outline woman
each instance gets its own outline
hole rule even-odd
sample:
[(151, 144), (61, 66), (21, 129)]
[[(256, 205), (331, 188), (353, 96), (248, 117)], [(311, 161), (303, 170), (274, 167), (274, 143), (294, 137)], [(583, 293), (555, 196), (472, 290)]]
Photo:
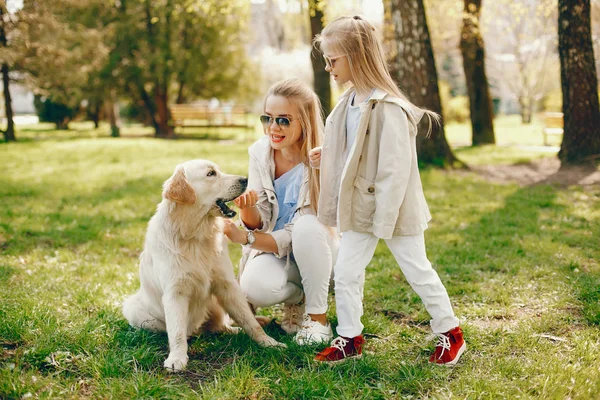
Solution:
[(318, 170), (310, 168), (308, 155), (311, 148), (320, 146), (323, 132), (323, 123), (320, 102), (313, 90), (294, 78), (275, 83), (269, 90), (265, 98), (264, 113), (260, 118), (266, 135), (250, 147), (249, 180), (247, 192), (234, 201), (240, 210), (240, 219), (244, 230), (238, 230), (230, 220), (226, 225), (225, 232), (229, 239), (245, 246), (240, 264), (240, 284), (251, 304), (256, 307), (266, 307), (284, 303), (284, 314), (281, 326), (289, 334), (295, 334), (295, 341), (300, 344), (327, 342), (332, 339), (333, 333), (326, 316), (328, 295), (333, 265), (337, 254), (338, 239), (331, 230), (318, 221), (316, 217), (320, 187)]

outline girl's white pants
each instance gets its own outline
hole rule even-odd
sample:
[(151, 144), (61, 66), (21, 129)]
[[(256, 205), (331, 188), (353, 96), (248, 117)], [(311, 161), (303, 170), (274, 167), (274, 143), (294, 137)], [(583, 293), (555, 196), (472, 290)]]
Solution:
[[(379, 239), (370, 233), (363, 233), (348, 231), (342, 235), (339, 252), (334, 268), (335, 293), (338, 321), (337, 334), (346, 337), (354, 337), (360, 335), (364, 327), (360, 320), (363, 313), (362, 300), (365, 270), (372, 258)], [(446, 290), (438, 275), (427, 258), (423, 234), (412, 236), (395, 236), (385, 241), (400, 267), (410, 285), (420, 297), (431, 317), (431, 327), (434, 333), (444, 333), (459, 325), (459, 321), (455, 316)]]
[(300, 217), (295, 221), (292, 232), (292, 244), (293, 252), (286, 266), (286, 258), (279, 258), (271, 253), (263, 253), (248, 261), (240, 278), (240, 285), (250, 303), (257, 307), (266, 307), (281, 303), (290, 304), (298, 304), (305, 295), (305, 312), (311, 314), (324, 314), (327, 310), (327, 301), (333, 266), (336, 260), (339, 244), (339, 240), (334, 236), (332, 231), (319, 222), (316, 216), (308, 214)]

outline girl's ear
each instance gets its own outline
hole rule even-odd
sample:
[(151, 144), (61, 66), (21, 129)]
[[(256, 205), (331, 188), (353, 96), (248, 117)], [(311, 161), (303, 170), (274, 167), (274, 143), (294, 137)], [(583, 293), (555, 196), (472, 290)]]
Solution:
[(191, 205), (195, 204), (196, 200), (196, 194), (193, 188), (186, 179), (183, 168), (179, 168), (176, 172), (166, 183), (163, 193), (163, 197), (177, 203)]

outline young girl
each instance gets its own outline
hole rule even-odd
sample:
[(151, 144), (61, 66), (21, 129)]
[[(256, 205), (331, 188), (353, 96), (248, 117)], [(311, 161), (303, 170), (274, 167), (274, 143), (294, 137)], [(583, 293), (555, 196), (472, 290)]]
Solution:
[(240, 263), (240, 284), (251, 304), (256, 307), (265, 307), (284, 302), (283, 329), (290, 334), (295, 333), (295, 341), (300, 344), (327, 342), (334, 336), (326, 317), (327, 301), (332, 270), (340, 241), (331, 230), (318, 221), (316, 216), (319, 193), (319, 172), (309, 167), (308, 153), (310, 149), (321, 144), (323, 129), (321, 106), (318, 98), (311, 88), (296, 79), (277, 82), (269, 90), (265, 98), (264, 113), (260, 118), (266, 135), (249, 148), (250, 159), (248, 191), (234, 202), (240, 209), (240, 218), (245, 231), (237, 229), (232, 222), (228, 222), (225, 232), (233, 242), (245, 245)]
[(421, 109), (410, 103), (393, 82), (387, 68), (382, 46), (372, 25), (359, 16), (340, 18), (329, 24), (315, 40), (323, 53), (327, 70), (338, 84), (353, 83), (352, 87), (343, 94), (326, 122), (324, 146), (310, 152), (311, 165), (321, 170), (321, 188), (318, 219), (326, 225), (337, 226), (343, 235), (334, 269), (335, 292), (338, 318), (337, 337), (330, 346), (316, 356), (316, 361), (333, 362), (361, 356), (363, 342), (361, 317), (363, 313), (362, 300), (365, 270), (373, 255), (379, 239), (384, 239), (411, 286), (421, 298), (431, 317), (431, 329), (440, 337), (430, 362), (449, 365), (455, 364), (465, 349), (465, 342), (445, 288), (427, 258), (423, 235), (431, 216), (423, 194), (417, 162), (416, 143), (417, 125), (424, 113), (432, 120), (439, 120), (437, 114)]

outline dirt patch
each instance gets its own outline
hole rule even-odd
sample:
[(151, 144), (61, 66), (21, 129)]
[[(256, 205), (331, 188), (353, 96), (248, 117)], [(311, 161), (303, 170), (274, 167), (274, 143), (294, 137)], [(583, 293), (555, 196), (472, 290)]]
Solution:
[(588, 165), (562, 166), (559, 160), (555, 157), (536, 159), (528, 163), (509, 165), (488, 165), (472, 166), (471, 171), (479, 175), (488, 181), (504, 183), (517, 183), (523, 186), (538, 184), (553, 184), (561, 186), (580, 185), (587, 186), (600, 184), (600, 168), (592, 164)]

